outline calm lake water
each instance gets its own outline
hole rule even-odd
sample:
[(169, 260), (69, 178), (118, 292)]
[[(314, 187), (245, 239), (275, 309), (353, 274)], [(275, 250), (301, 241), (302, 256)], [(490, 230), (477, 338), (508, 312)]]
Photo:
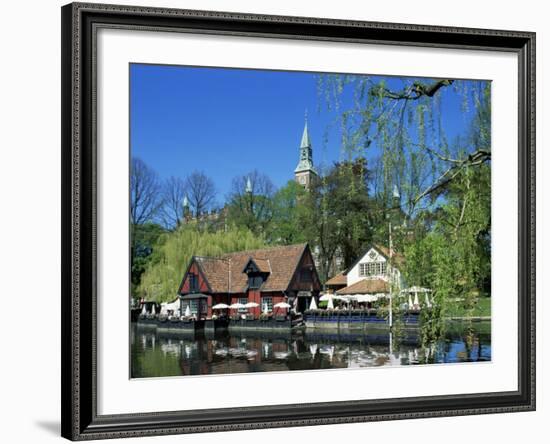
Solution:
[(132, 327), (131, 342), (132, 378), (151, 377), (300, 370), (363, 367), (396, 366), (421, 364), (490, 361), (491, 357), (490, 322), (465, 323), (450, 323), (445, 339), (428, 347), (421, 347), (418, 334), (410, 333), (397, 339), (383, 331), (371, 334), (338, 331), (330, 332), (308, 331), (301, 333), (282, 333), (202, 334), (187, 337), (180, 334), (160, 333)]

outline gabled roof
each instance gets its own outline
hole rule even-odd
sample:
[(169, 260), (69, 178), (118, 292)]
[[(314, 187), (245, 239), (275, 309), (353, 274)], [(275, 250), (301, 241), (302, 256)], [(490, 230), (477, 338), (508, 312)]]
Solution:
[(336, 291), (336, 294), (341, 295), (366, 294), (377, 293), (389, 293), (389, 283), (382, 279), (363, 279), (349, 286)]
[[(360, 256), (358, 258), (348, 269), (344, 271), (344, 275), (345, 275), (358, 264), (369, 251), (373, 248), (379, 252), (383, 256), (388, 260), (390, 259), (390, 249), (384, 246), (377, 244), (372, 244), (367, 247), (364, 253)], [(400, 253), (392, 249), (392, 260), (395, 266), (400, 267), (404, 264), (405, 260), (404, 256)]]
[(347, 278), (344, 273), (345, 272), (340, 272), (340, 273), (336, 275), (330, 279), (324, 285), (333, 286), (347, 285)]
[(223, 255), (219, 257), (194, 257), (193, 259), (199, 266), (210, 286), (212, 293), (242, 293), (247, 290), (248, 282), (248, 277), (243, 271), (248, 262), (252, 259), (260, 270), (269, 274), (261, 289), (265, 292), (272, 291), (286, 291), (291, 283), (292, 278), (307, 247), (306, 243), (301, 244), (238, 252)]
[(244, 272), (246, 271), (246, 267), (251, 263), (252, 263), (254, 268), (259, 272), (264, 273), (270, 273), (271, 271), (271, 267), (269, 261), (269, 259), (259, 258), (255, 257), (257, 258), (250, 257), (245, 263), (245, 264), (242, 271)]

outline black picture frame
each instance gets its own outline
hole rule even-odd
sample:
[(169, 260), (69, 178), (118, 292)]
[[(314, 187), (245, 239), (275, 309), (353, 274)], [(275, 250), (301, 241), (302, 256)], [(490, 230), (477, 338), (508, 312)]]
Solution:
[[(258, 15), (95, 4), (73, 3), (62, 7), (62, 80), (62, 383), (62, 436), (71, 440), (111, 438), (293, 426), (525, 411), (535, 410), (535, 33), (526, 32), (339, 20), (314, 18)], [(96, 367), (96, 208), (95, 65), (95, 47), (96, 31), (99, 27), (209, 33), (314, 40), (513, 52), (517, 55), (519, 70), (519, 132), (518, 145), (519, 173), (518, 194), (519, 202), (518, 261), (518, 391), (505, 392), (351, 401), (148, 413), (101, 416), (97, 414)]]

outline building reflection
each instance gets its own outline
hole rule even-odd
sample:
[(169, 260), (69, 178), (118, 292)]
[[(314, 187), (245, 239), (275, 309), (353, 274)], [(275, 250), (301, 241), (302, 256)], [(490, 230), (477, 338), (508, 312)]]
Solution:
[(451, 333), (443, 340), (427, 347), (422, 347), (418, 333), (408, 333), (395, 338), (386, 331), (371, 334), (346, 332), (308, 332), (295, 335), (289, 332), (281, 333), (212, 334), (208, 335), (194, 333), (187, 335), (135, 330), (131, 341), (132, 351), (132, 377), (149, 377), (168, 376), (166, 368), (170, 368), (169, 375), (200, 375), (338, 368), (352, 368), (411, 365), (435, 363), (487, 361), (491, 359), (490, 335), (474, 331)]

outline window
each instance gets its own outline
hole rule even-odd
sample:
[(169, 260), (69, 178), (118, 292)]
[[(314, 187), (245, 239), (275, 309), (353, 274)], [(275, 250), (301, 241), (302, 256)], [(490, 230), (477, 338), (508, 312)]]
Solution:
[[(248, 300), (247, 298), (239, 298), (237, 302), (244, 305), (247, 304)], [(246, 308), (239, 308), (238, 311), (240, 313), (245, 313), (249, 310)]]
[(386, 262), (371, 262), (367, 263), (359, 263), (359, 275), (363, 277), (376, 276), (381, 276), (385, 275), (387, 271)]
[(198, 290), (198, 282), (197, 275), (193, 273), (190, 273), (189, 276), (189, 284), (190, 292), (197, 292)]
[(265, 307), (267, 304), (267, 311), (272, 311), (273, 309), (273, 298), (270, 296), (266, 296), (261, 298), (261, 306), (260, 308), (263, 313), (265, 311)]
[(190, 299), (192, 300), (184, 301), (183, 306), (183, 310), (182, 314), (185, 314), (188, 306), (190, 311), (190, 313), (196, 315), (198, 312), (198, 300), (194, 299)]
[(256, 289), (260, 288), (263, 282), (263, 277), (258, 275), (249, 275), (248, 282), (248, 287), (251, 289)]
[(307, 268), (305, 268), (300, 271), (300, 280), (303, 282), (312, 282), (313, 277), (312, 274), (312, 270)]

